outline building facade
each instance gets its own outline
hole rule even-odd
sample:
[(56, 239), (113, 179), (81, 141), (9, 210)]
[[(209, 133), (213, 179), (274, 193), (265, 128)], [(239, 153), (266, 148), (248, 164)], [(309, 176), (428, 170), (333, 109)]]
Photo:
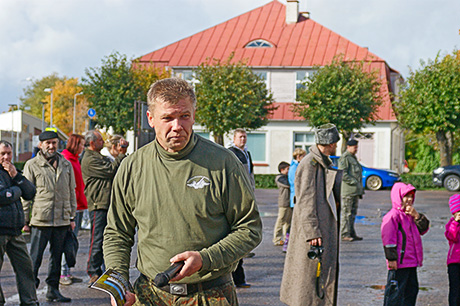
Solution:
[[(366, 66), (369, 71), (375, 70), (382, 83), (381, 91), (384, 101), (378, 111), (378, 122), (374, 125), (367, 125), (359, 131), (354, 131), (354, 137), (360, 140), (360, 148), (358, 156), (361, 162), (370, 167), (392, 169), (402, 172), (404, 161), (404, 135), (399, 126), (392, 108), (392, 97), (397, 95), (402, 79), (399, 73), (390, 67), (383, 59), (372, 53), (368, 49), (357, 45), (311, 19), (308, 13), (299, 12), (299, 0), (287, 0), (287, 6), (275, 0), (265, 5), (141, 57), (139, 64), (170, 69), (174, 75), (185, 79), (193, 84), (193, 69), (202, 63), (217, 59), (226, 60), (232, 53), (234, 61), (244, 60), (254, 71), (266, 81), (267, 87), (273, 94), (277, 109), (272, 115), (267, 125), (248, 134), (248, 147), (253, 157), (256, 173), (264, 174), (277, 173), (277, 166), (280, 161), (291, 161), (293, 149), (300, 147), (306, 149), (315, 143), (313, 128), (302, 118), (293, 113), (292, 107), (296, 100), (296, 91), (303, 81), (319, 67), (330, 64), (335, 56), (341, 55), (345, 61), (365, 61), (370, 64)], [(195, 130), (204, 136), (212, 138), (204, 127), (197, 126)], [(232, 140), (230, 135), (224, 142), (228, 143)]]

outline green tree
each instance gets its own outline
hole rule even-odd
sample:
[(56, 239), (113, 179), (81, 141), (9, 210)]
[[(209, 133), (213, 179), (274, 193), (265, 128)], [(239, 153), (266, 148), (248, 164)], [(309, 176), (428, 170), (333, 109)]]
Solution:
[(460, 125), (460, 57), (457, 49), (453, 53), (442, 57), (438, 54), (434, 60), (428, 60), (428, 62), (421, 61), (421, 66), (419, 70), (411, 70), (405, 86), (401, 92), (400, 100), (394, 103), (394, 107), (396, 111), (398, 119), (402, 126), (411, 130), (418, 134), (424, 134), (435, 133), (440, 155), (441, 166), (452, 165), (452, 151), (454, 139), (454, 133)]
[(146, 95), (150, 84), (159, 79), (169, 76), (169, 73), (163, 70), (153, 68), (148, 65), (144, 66), (135, 66), (136, 62), (129, 60), (126, 55), (115, 52), (103, 59), (100, 67), (87, 68), (85, 71), (86, 76), (83, 80), (84, 84), (83, 87), (89, 103), (89, 106), (95, 109), (97, 116), (96, 120), (99, 125), (103, 127), (112, 127), (116, 133), (123, 133), (133, 127), (133, 116), (134, 102), (137, 100), (146, 100)]
[[(294, 106), (294, 111), (307, 120), (311, 125), (316, 126), (331, 122), (334, 123), (342, 134), (344, 139), (349, 139), (353, 130), (360, 130), (364, 124), (374, 123), (377, 118), (375, 114), (383, 99), (380, 89), (382, 84), (379, 80), (375, 71), (366, 72), (368, 63), (354, 61), (348, 62), (343, 61), (343, 56), (338, 56), (333, 59), (332, 64), (322, 67), (314, 67), (318, 70), (303, 82), (303, 87), (297, 90), (297, 99), (300, 103)], [(343, 141), (342, 152), (346, 149), (345, 143)]]
[(228, 59), (223, 62), (215, 58), (211, 64), (203, 63), (194, 70), (197, 82), (196, 86), (197, 102), (196, 121), (204, 126), (206, 130), (212, 132), (216, 143), (223, 145), (223, 136), (227, 133), (237, 128), (256, 129), (268, 123), (268, 115), (274, 110), (272, 94), (267, 89), (264, 80), (252, 71), (244, 62), (240, 61), (232, 64), (233, 54)]

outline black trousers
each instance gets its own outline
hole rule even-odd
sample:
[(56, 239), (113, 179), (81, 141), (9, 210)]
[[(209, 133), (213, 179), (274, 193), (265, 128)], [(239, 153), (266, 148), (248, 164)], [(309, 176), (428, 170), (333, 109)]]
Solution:
[(419, 287), (416, 267), (412, 268), (404, 268), (396, 270), (388, 270), (388, 276), (387, 283), (385, 289), (384, 306), (398, 306), (402, 305), (407, 306), (415, 306), (418, 293)]
[(103, 209), (97, 209), (89, 212), (91, 224), (91, 239), (90, 243), (89, 256), (87, 264), (87, 272), (89, 276), (98, 275), (102, 275), (103, 257), (103, 252), (102, 248), (103, 240), (103, 236), (104, 230), (107, 224), (107, 210)]
[(61, 261), (63, 250), (65, 236), (69, 226), (53, 227), (39, 227), (31, 226), (31, 245), (30, 254), (32, 261), (36, 288), (38, 288), (40, 281), (38, 277), (39, 269), (41, 265), (44, 252), (49, 241), (50, 247), (50, 257), (48, 269), (48, 274), (46, 280), (47, 285), (54, 288), (58, 288), (59, 284), (61, 267)]
[(460, 306), (460, 263), (455, 263), (457, 264), (450, 264), (448, 265), (449, 287), (449, 306)]
[(236, 269), (232, 273), (233, 280), (235, 284), (236, 285), (240, 285), (245, 283), (245, 275), (243, 267), (243, 259), (239, 259), (241, 260), (239, 261)]

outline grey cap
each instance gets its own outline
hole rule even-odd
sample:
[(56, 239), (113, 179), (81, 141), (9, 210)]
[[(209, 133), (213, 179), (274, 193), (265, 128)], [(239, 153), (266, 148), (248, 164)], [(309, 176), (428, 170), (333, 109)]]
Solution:
[(322, 145), (326, 145), (330, 144), (337, 143), (340, 139), (339, 133), (335, 125), (331, 123), (327, 123), (327, 124), (322, 125), (315, 128), (315, 133), (316, 143)]

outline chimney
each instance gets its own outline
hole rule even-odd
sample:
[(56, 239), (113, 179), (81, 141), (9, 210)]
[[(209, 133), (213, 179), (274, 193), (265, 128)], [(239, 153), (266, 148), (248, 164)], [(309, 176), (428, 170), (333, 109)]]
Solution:
[(297, 23), (299, 14), (299, 1), (297, 0), (287, 0), (286, 11), (286, 23), (288, 24)]

